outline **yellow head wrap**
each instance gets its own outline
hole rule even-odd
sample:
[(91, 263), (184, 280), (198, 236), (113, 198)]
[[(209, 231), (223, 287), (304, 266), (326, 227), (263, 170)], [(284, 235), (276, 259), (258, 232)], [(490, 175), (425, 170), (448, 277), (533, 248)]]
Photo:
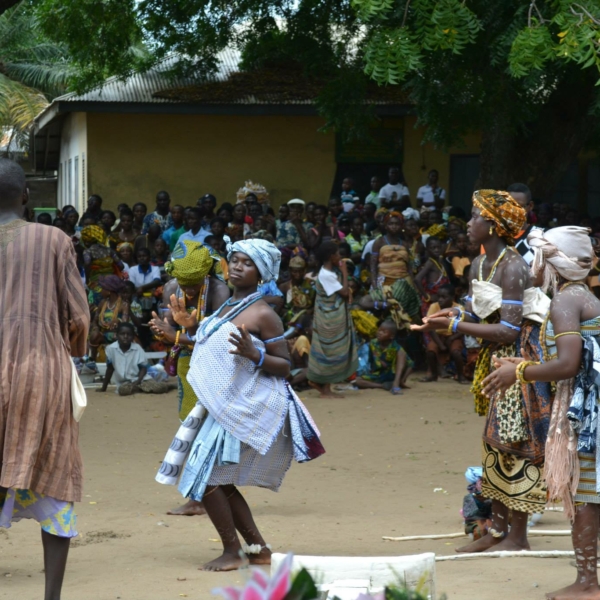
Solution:
[(101, 245), (106, 245), (108, 238), (107, 234), (101, 226), (95, 225), (90, 225), (83, 228), (81, 232), (81, 240), (84, 246), (88, 247), (93, 244), (97, 243)]
[(473, 205), (479, 209), (483, 218), (491, 220), (496, 224), (496, 230), (499, 236), (511, 240), (521, 231), (526, 221), (526, 212), (512, 197), (507, 191), (485, 190), (479, 190), (474, 192), (473, 197)]
[(441, 224), (432, 224), (424, 233), (432, 237), (436, 237), (442, 241), (446, 240), (447, 236), (447, 231), (445, 226)]
[(209, 274), (219, 257), (207, 247), (198, 242), (185, 240), (177, 243), (171, 255), (171, 261), (165, 263), (165, 271), (178, 280), (179, 285), (188, 286), (198, 285), (203, 282), (204, 278)]

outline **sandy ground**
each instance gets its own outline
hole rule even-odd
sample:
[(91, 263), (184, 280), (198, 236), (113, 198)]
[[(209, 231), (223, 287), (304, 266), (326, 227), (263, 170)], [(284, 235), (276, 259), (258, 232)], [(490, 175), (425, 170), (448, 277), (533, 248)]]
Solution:
[[(244, 490), (261, 530), (276, 551), (310, 555), (385, 556), (433, 551), (439, 555), (452, 554), (456, 541), (384, 542), (381, 537), (462, 531), (460, 510), (466, 484), (463, 474), (467, 466), (479, 464), (482, 420), (475, 415), (468, 387), (447, 381), (436, 383), (414, 383), (414, 388), (398, 398), (384, 392), (353, 392), (344, 400), (319, 400), (312, 391), (301, 394), (321, 430), (327, 454), (312, 463), (292, 465), (279, 494), (251, 488)], [(181, 502), (176, 489), (156, 484), (153, 477), (178, 426), (175, 394), (153, 397), (141, 395), (122, 399), (111, 393), (91, 393), (80, 432), (87, 477), (84, 502), (78, 506), (79, 536), (70, 553), (63, 600), (150, 600), (207, 599), (213, 587), (242, 583), (244, 573), (204, 573), (196, 568), (220, 553), (215, 531), (206, 517), (169, 517), (163, 513)], [(576, 572), (567, 559), (531, 559), (515, 558), (437, 563), (437, 591), (460, 600), (534, 600), (573, 581)], [(0, 599), (38, 600), (43, 597), (42, 558), (38, 524), (24, 520), (7, 531), (0, 529)], [(570, 549), (570, 538), (532, 538), (532, 549)], [(540, 527), (561, 530), (568, 526), (561, 513), (546, 513)], [(434, 487), (447, 491), (434, 493)]]

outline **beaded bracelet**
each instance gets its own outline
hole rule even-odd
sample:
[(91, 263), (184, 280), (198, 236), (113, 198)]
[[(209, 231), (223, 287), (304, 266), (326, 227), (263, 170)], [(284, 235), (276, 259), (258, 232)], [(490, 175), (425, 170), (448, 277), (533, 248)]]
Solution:
[(261, 366), (263, 365), (265, 358), (265, 352), (263, 349), (259, 348), (260, 358), (259, 362), (256, 364), (257, 368), (263, 367)]
[(532, 366), (542, 364), (538, 361), (523, 361), (517, 365), (516, 372), (516, 376), (518, 381), (522, 384), (527, 384), (532, 382), (527, 380), (526, 381), (524, 371), (528, 366)]
[(453, 320), (452, 329), (452, 333), (457, 333), (457, 328), (460, 322), (460, 319), (458, 318), (454, 318)]
[(374, 309), (377, 310), (379, 309), (378, 305), (379, 303), (378, 301), (374, 301)]
[(454, 323), (458, 321), (457, 320), (456, 318), (451, 318), (449, 324), (447, 331), (448, 336), (449, 335), (453, 333)]

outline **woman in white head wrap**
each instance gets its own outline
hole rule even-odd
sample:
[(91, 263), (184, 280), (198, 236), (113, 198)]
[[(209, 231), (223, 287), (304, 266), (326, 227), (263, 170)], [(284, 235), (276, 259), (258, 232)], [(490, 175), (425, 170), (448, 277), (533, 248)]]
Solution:
[(497, 369), (483, 381), (485, 394), (503, 393), (517, 378), (523, 381), (557, 381), (557, 388), (546, 447), (545, 475), (550, 498), (563, 501), (566, 514), (573, 522), (572, 536), (577, 566), (577, 578), (575, 584), (547, 596), (554, 599), (600, 598), (596, 569), (600, 506), (600, 430), (598, 426), (598, 404), (599, 392), (597, 366), (600, 356), (600, 300), (584, 285), (593, 263), (593, 251), (588, 228), (569, 226), (546, 231), (533, 230), (527, 238), (535, 254), (531, 269), (534, 282), (553, 293), (546, 333), (547, 356), (543, 363), (535, 363), (518, 358), (496, 360)]
[[(324, 452), (318, 437), (318, 431), (310, 416), (286, 381), (290, 371), (289, 353), (281, 320), (269, 306), (258, 289), (260, 281), (268, 283), (277, 279), (281, 254), (273, 244), (263, 240), (244, 240), (228, 245), (229, 279), (234, 288), (233, 295), (218, 310), (198, 324), (194, 312), (189, 316), (183, 303), (172, 295), (170, 307), (175, 321), (194, 335), (195, 345), (187, 378), (198, 400), (179, 430), (156, 477), (161, 484), (178, 485), (184, 497), (203, 502), (206, 511), (222, 540), (223, 554), (204, 566), (204, 571), (231, 571), (242, 566), (241, 553), (246, 552), (252, 564), (270, 564), (271, 551), (257, 528), (247, 503), (235, 486), (251, 485), (278, 491), (293, 457), (299, 461), (311, 460)], [(243, 549), (238, 536), (238, 531), (247, 545)]]

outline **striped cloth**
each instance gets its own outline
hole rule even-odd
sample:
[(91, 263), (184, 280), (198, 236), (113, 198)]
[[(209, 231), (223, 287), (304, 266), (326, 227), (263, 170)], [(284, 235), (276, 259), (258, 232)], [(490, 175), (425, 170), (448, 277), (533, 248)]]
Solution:
[(574, 499), (576, 502), (600, 504), (600, 495), (597, 490), (596, 459), (595, 454), (591, 454), (580, 452), (578, 453), (580, 468), (580, 475), (579, 482)]
[(313, 333), (308, 368), (308, 380), (319, 384), (343, 382), (354, 374), (358, 367), (357, 343), (351, 314), (345, 299), (338, 294), (327, 295), (321, 282), (318, 278), (315, 283), (317, 295), (315, 304), (313, 322)]
[(86, 351), (86, 342), (89, 325), (89, 308), (71, 239), (56, 228), (17, 220), (0, 226), (0, 443), (0, 487), (29, 490), (65, 501), (80, 501), (82, 497), (83, 466), (78, 444), (79, 427), (72, 417), (71, 390), (71, 354), (82, 357)]

